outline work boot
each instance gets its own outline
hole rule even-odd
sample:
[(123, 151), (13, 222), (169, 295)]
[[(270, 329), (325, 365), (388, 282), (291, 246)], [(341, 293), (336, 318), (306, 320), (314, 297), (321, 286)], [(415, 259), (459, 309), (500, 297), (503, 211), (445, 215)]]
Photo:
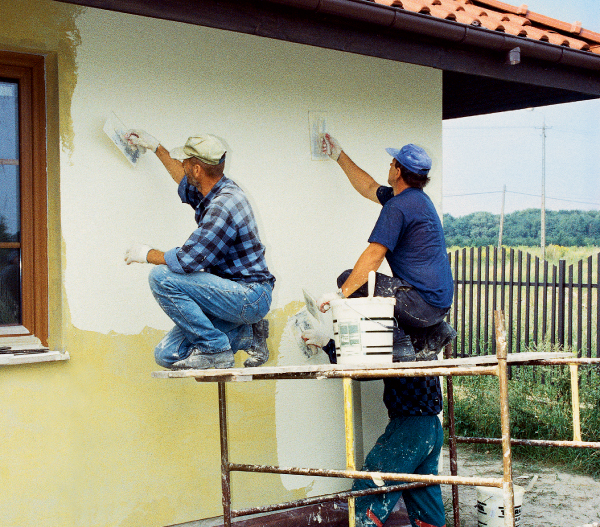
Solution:
[(406, 334), (400, 329), (394, 327), (393, 334), (393, 362), (405, 362), (416, 361), (415, 351), (410, 336)]
[(253, 343), (251, 348), (247, 352), (249, 356), (244, 363), (244, 367), (255, 367), (263, 365), (269, 358), (269, 351), (267, 345), (267, 343), (269, 324), (268, 320), (263, 319), (252, 325), (253, 335)]
[(221, 369), (232, 368), (234, 365), (234, 355), (231, 349), (217, 353), (204, 353), (198, 347), (193, 347), (190, 356), (173, 364), (171, 368), (175, 370), (191, 369), (195, 370), (216, 368), (214, 369)]
[(456, 338), (457, 333), (453, 327), (449, 325), (446, 321), (443, 321), (438, 324), (429, 328), (427, 335), (427, 349), (438, 352), (444, 348), (449, 343)]

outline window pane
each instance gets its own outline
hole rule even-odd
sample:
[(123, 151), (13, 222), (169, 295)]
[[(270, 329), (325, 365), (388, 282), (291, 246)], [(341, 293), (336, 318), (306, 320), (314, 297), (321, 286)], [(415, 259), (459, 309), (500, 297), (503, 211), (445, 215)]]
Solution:
[(20, 251), (15, 249), (0, 249), (0, 325), (21, 324), (21, 315), (20, 311), (21, 299), (21, 286)]
[(12, 166), (0, 165), (0, 242), (16, 242), (20, 241), (20, 208), (19, 185), (19, 176), (18, 167)]
[(19, 180), (20, 176), (18, 163), (19, 153), (18, 104), (18, 83), (0, 80), (0, 241), (20, 241), (20, 206)]

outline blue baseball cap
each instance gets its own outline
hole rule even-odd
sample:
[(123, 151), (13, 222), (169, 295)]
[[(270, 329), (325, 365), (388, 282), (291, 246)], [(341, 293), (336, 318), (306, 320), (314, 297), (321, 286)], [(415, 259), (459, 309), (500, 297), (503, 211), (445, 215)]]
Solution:
[(422, 147), (420, 147), (413, 144), (407, 144), (400, 149), (386, 148), (386, 152), (396, 159), (399, 163), (407, 169), (417, 174), (426, 176), (430, 170), (432, 165), (431, 159)]

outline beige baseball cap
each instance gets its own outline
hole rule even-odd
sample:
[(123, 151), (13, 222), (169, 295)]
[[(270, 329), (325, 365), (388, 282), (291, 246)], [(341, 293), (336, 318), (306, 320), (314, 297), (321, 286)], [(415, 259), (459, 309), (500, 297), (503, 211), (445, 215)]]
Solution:
[(194, 157), (210, 165), (217, 165), (223, 162), (226, 151), (224, 144), (214, 136), (209, 134), (200, 134), (189, 137), (184, 146), (176, 148), (170, 151), (170, 155), (173, 159), (182, 160)]

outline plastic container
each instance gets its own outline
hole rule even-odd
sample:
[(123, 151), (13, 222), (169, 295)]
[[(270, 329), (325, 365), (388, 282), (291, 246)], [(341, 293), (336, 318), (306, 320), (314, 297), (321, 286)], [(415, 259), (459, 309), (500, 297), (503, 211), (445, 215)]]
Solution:
[(363, 364), (385, 364), (392, 363), (393, 355), (393, 329), (395, 322), (393, 317), (395, 298), (379, 297), (366, 297), (362, 298), (332, 300), (330, 304), (332, 311), (334, 336), (338, 364), (346, 365)]
[[(477, 486), (477, 499), (478, 527), (504, 527), (504, 504), (503, 489), (495, 487), (485, 487)], [(513, 484), (514, 494), (514, 511), (515, 527), (520, 527), (521, 523), (521, 516), (524, 488)]]

